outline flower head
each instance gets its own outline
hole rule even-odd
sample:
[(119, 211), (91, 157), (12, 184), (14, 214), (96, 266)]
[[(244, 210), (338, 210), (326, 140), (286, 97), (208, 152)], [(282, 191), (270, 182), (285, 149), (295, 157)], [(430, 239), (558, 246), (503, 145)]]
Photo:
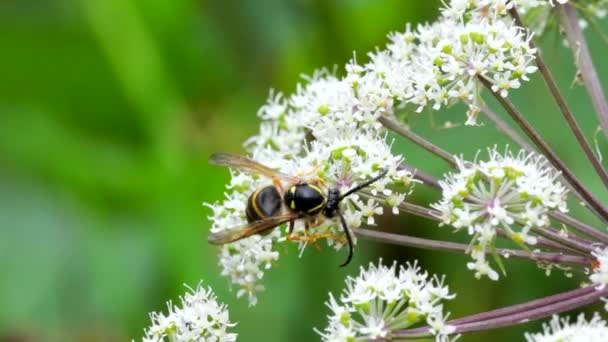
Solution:
[(528, 342), (599, 342), (608, 341), (608, 328), (605, 323), (596, 312), (590, 322), (585, 319), (584, 314), (579, 315), (576, 323), (570, 323), (568, 317), (560, 319), (558, 316), (553, 316), (549, 324), (543, 324), (543, 333), (526, 333), (525, 337)]
[(395, 330), (407, 328), (421, 322), (425, 322), (431, 326), (431, 332), (439, 338), (443, 339), (454, 330), (445, 324), (446, 317), (443, 312), (442, 300), (452, 299), (455, 295), (449, 294), (448, 287), (443, 285), (443, 280), (435, 276), (430, 276), (419, 268), (416, 263), (398, 267), (395, 263), (389, 267), (382, 265), (381, 260), (378, 266), (370, 263), (368, 269), (362, 268), (358, 277), (348, 277), (346, 281), (346, 288), (338, 301), (332, 294), (326, 305), (330, 308), (329, 323), (323, 332), (319, 332), (323, 341), (350, 341), (363, 338), (370, 339), (390, 339), (391, 335)]
[(145, 332), (144, 342), (160, 342), (164, 341), (187, 342), (232, 342), (236, 340), (237, 334), (227, 332), (227, 329), (232, 327), (236, 324), (230, 322), (227, 307), (223, 304), (218, 303), (215, 296), (210, 288), (205, 289), (200, 283), (196, 289), (192, 289), (181, 298), (181, 307), (174, 305), (170, 302), (167, 303), (168, 311), (167, 315), (154, 312), (150, 314), (152, 325)]
[(534, 245), (537, 241), (532, 229), (547, 226), (549, 222), (548, 213), (554, 210), (567, 211), (566, 202), (567, 189), (558, 181), (560, 173), (554, 170), (543, 156), (521, 150), (516, 156), (507, 151), (503, 156), (495, 149), (488, 149), (489, 159), (485, 161), (468, 162), (461, 158), (457, 159), (458, 171), (447, 175), (440, 183), (442, 190), (442, 199), (431, 206), (441, 213), (442, 224), (451, 225), (458, 230), (465, 229), (473, 237), (471, 255), (475, 261), (467, 266), (476, 272), (476, 277), (486, 275), (495, 280), (498, 279), (498, 273), (494, 271), (486, 260), (486, 255), (493, 248), (497, 230), (503, 230), (508, 237), (518, 244)]
[[(403, 201), (413, 181), (411, 173), (400, 168), (403, 156), (393, 154), (385, 132), (377, 120), (391, 106), (381, 97), (360, 93), (351, 79), (338, 77), (322, 69), (302, 83), (293, 94), (286, 96), (272, 92), (267, 102), (257, 114), (262, 120), (258, 134), (246, 140), (245, 145), (248, 155), (256, 161), (286, 174), (298, 176), (302, 182), (314, 183), (326, 192), (331, 188), (336, 188), (342, 193), (386, 171), (386, 175), (371, 185), (367, 190), (374, 195), (380, 195), (387, 198), (386, 203), (395, 208)], [(256, 293), (264, 289), (260, 282), (266, 269), (270, 268), (280, 255), (274, 249), (275, 243), (285, 241), (287, 237), (287, 229), (276, 229), (267, 235), (256, 235), (224, 246), (220, 253), (221, 272), (239, 286), (238, 295), (247, 295), (252, 305), (256, 303)], [(258, 175), (233, 171), (231, 181), (227, 186), (226, 198), (222, 201), (206, 205), (211, 208), (212, 233), (245, 225), (247, 221), (245, 213), (248, 197), (259, 187), (273, 184), (272, 180)], [(350, 227), (375, 224), (375, 216), (383, 214), (382, 203), (377, 198), (364, 198), (359, 194), (352, 194), (342, 201), (340, 209)], [(337, 249), (342, 248), (346, 242), (340, 221), (319, 217), (309, 232), (305, 230), (305, 219), (296, 220), (291, 237), (300, 240), (300, 249), (310, 242), (309, 233), (326, 238), (327, 244)], [(284, 189), (288, 188), (290, 184), (283, 184)]]
[(356, 80), (357, 90), (361, 96), (375, 98), (377, 102), (391, 104), (398, 109), (410, 105), (418, 112), (429, 106), (436, 110), (462, 101), (469, 106), (467, 124), (475, 124), (476, 114), (479, 110), (480, 88), (479, 78), (484, 78), (492, 84), (492, 90), (506, 97), (511, 89), (519, 88), (522, 81), (528, 81), (530, 75), (538, 69), (533, 65), (535, 49), (531, 47), (530, 37), (524, 29), (516, 26), (506, 15), (512, 3), (505, 1), (451, 1), (444, 9), (441, 18), (432, 24), (421, 24), (414, 28), (407, 24), (405, 32), (390, 33), (387, 48), (369, 54), (370, 62), (358, 67), (353, 60), (347, 68), (349, 79)]

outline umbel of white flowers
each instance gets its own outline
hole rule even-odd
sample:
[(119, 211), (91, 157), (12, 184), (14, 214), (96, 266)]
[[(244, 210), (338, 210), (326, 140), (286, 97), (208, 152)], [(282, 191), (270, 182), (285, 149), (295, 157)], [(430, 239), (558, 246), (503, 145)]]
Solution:
[(415, 263), (397, 267), (395, 262), (390, 267), (384, 266), (381, 259), (377, 266), (371, 263), (367, 269), (361, 268), (360, 273), (357, 277), (347, 277), (346, 282), (346, 288), (338, 300), (330, 293), (330, 299), (326, 304), (332, 312), (328, 317), (329, 323), (323, 332), (318, 331), (324, 341), (341, 341), (374, 340), (378, 339), (391, 340), (393, 331), (407, 328), (420, 323), (427, 323), (430, 327), (430, 332), (435, 335), (437, 341), (448, 341), (447, 335), (454, 330), (445, 324), (447, 315), (443, 310), (443, 300), (449, 300), (455, 297), (443, 283), (443, 279), (436, 276), (430, 276)]
[[(355, 194), (341, 204), (348, 227), (375, 224), (375, 217), (384, 213), (383, 204), (395, 215), (411, 190), (413, 175), (402, 167), (405, 156), (391, 152), (392, 142), (378, 119), (396, 117), (403, 111), (420, 111), (426, 108), (437, 109), (460, 102), (468, 106), (466, 124), (474, 126), (481, 108), (481, 82), (487, 82), (493, 92), (504, 98), (537, 71), (535, 64), (536, 50), (531, 43), (532, 34), (514, 23), (508, 12), (515, 5), (521, 13), (551, 10), (556, 3), (564, 4), (567, 0), (446, 0), (439, 18), (432, 24), (407, 25), (405, 31), (390, 33), (385, 47), (368, 54), (369, 61), (361, 65), (354, 59), (345, 66), (346, 76), (339, 77), (326, 70), (317, 71), (289, 95), (271, 91), (267, 102), (257, 111), (261, 121), (259, 133), (244, 142), (246, 152), (252, 159), (287, 174), (300, 176), (303, 181), (315, 180), (344, 191), (387, 170), (388, 174), (370, 188), (371, 196)], [(475, 179), (468, 190), (469, 197), (484, 202), (467, 204), (468, 198), (446, 197), (436, 206), (444, 213), (443, 222), (467, 229), (474, 239), (470, 254), (474, 261), (467, 266), (478, 275), (498, 280), (498, 273), (486, 260), (486, 251), (491, 253), (498, 225), (507, 232), (507, 236), (524, 247), (536, 243), (532, 231), (546, 221), (547, 213), (553, 210), (564, 210), (563, 198), (565, 191), (555, 179), (556, 172), (539, 156), (519, 155), (513, 156), (507, 153), (503, 157), (491, 156), (489, 163), (514, 164), (525, 168), (523, 176), (509, 171), (501, 175), (480, 165), (473, 173), (488, 175), (501, 184), (499, 193), (481, 193), (476, 190), (493, 191), (491, 183)], [(219, 261), (222, 274), (238, 286), (237, 296), (247, 296), (251, 305), (257, 303), (257, 293), (265, 288), (260, 281), (280, 256), (275, 245), (286, 240), (286, 229), (277, 229), (268, 235), (252, 237), (221, 247)], [(270, 184), (271, 180), (233, 170), (224, 200), (206, 204), (211, 210), (212, 234), (246, 224), (245, 210), (248, 196), (258, 187)], [(344, 247), (344, 236), (340, 224), (329, 218), (313, 229), (334, 249)], [(607, 0), (581, 0), (576, 3), (594, 16), (605, 16)], [(461, 159), (460, 174), (452, 174), (442, 183), (447, 191), (470, 170)], [(541, 199), (541, 203), (525, 198), (527, 190), (554, 190), (552, 203), (542, 202), (544, 194), (530, 193), (531, 198)], [(296, 220), (295, 235), (304, 235), (304, 223)], [(539, 189), (532, 189), (536, 180), (542, 181)], [(484, 221), (482, 213), (492, 218)], [(301, 250), (307, 245), (301, 242), (299, 246)]]
[(486, 274), (491, 280), (497, 280), (499, 276), (486, 259), (486, 255), (493, 250), (498, 229), (503, 230), (508, 238), (521, 245), (535, 245), (537, 240), (532, 229), (546, 227), (550, 221), (547, 213), (554, 210), (567, 212), (566, 196), (567, 190), (558, 180), (560, 173), (553, 169), (546, 159), (541, 155), (522, 151), (515, 155), (507, 151), (502, 155), (495, 149), (488, 149), (489, 159), (469, 162), (457, 157), (457, 172), (448, 174), (440, 184), (442, 191), (442, 199), (437, 203), (430, 205), (441, 213), (442, 224), (450, 225), (459, 230), (464, 229), (472, 236), (471, 255), (474, 261), (466, 266), (476, 272), (476, 278)]
[(560, 318), (554, 315), (549, 324), (543, 324), (543, 333), (526, 333), (525, 337), (528, 342), (603, 342), (608, 341), (608, 328), (605, 323), (596, 312), (590, 322), (585, 319), (584, 314), (580, 314), (576, 322), (571, 324), (568, 317), (564, 318)]
[[(341, 78), (323, 70), (315, 73), (291, 95), (271, 92), (268, 102), (259, 109), (258, 116), (262, 119), (259, 134), (244, 142), (248, 154), (257, 161), (284, 173), (298, 175), (304, 180), (314, 179), (344, 191), (377, 175), (383, 169), (389, 173), (370, 188), (372, 195), (382, 194), (383, 202), (374, 197), (350, 196), (342, 205), (347, 224), (351, 228), (375, 224), (375, 216), (383, 213), (382, 203), (389, 206), (394, 214), (411, 189), (412, 174), (400, 167), (405, 157), (393, 154), (385, 130), (378, 120), (381, 116), (389, 116), (409, 105), (421, 108), (430, 102), (435, 107), (449, 104), (457, 100), (466, 100), (474, 108), (478, 85), (477, 77), (483, 76), (494, 82), (504, 96), (536, 69), (531, 64), (534, 52), (522, 31), (505, 18), (497, 3), (492, 19), (483, 19), (472, 1), (468, 7), (459, 9), (469, 14), (472, 19), (466, 22), (454, 19), (455, 13), (450, 4), (435, 25), (421, 24), (414, 30), (389, 35), (391, 42), (386, 49), (373, 54), (368, 64), (360, 66), (353, 61), (347, 65), (347, 75)], [(277, 230), (263, 237), (256, 236), (222, 247), (220, 254), (221, 272), (239, 286), (238, 296), (247, 295), (252, 305), (257, 301), (256, 293), (264, 289), (260, 281), (279, 256), (273, 245), (285, 239), (285, 231)], [(248, 197), (257, 187), (269, 184), (270, 180), (233, 171), (224, 201), (206, 205), (212, 209), (212, 233), (246, 224), (245, 209)], [(314, 231), (328, 237), (327, 244), (338, 249), (344, 245), (342, 230), (335, 220), (327, 220)], [(296, 222), (295, 234), (303, 234), (303, 222)], [(475, 113), (469, 113), (469, 123), (474, 123)]]
[(229, 314), (227, 308), (224, 304), (219, 304), (211, 288), (205, 289), (200, 282), (196, 289), (191, 289), (181, 298), (181, 306), (174, 305), (169, 301), (167, 305), (168, 310), (167, 314), (154, 312), (150, 314), (152, 325), (145, 330), (144, 342), (231, 342), (236, 341), (237, 334), (226, 331), (236, 325), (229, 321)]
[[(304, 182), (311, 181), (318, 182), (327, 192), (327, 187), (336, 187), (343, 193), (357, 185), (376, 176), (384, 170), (388, 173), (368, 189), (373, 195), (381, 194), (387, 199), (381, 202), (377, 199), (356, 194), (347, 197), (341, 204), (341, 210), (349, 228), (375, 224), (375, 216), (383, 213), (382, 204), (388, 205), (394, 214), (398, 213), (397, 206), (403, 202), (413, 182), (411, 172), (399, 168), (404, 157), (392, 154), (390, 143), (386, 141), (386, 134), (377, 120), (382, 110), (375, 104), (364, 105), (356, 96), (355, 90), (346, 83), (325, 71), (316, 73), (307, 85), (298, 87), (297, 91), (286, 99), (279, 95), (272, 95), (268, 103), (260, 111), (259, 116), (263, 119), (259, 135), (250, 138), (246, 144), (249, 154), (258, 162), (290, 175), (297, 175)], [(259, 282), (264, 274), (279, 257), (274, 244), (285, 240), (287, 232), (281, 228), (264, 236), (253, 236), (222, 247), (220, 254), (220, 263), (223, 275), (230, 277), (231, 281), (239, 286), (238, 296), (247, 295), (251, 304), (255, 304), (257, 300), (256, 293), (264, 288)], [(213, 233), (247, 224), (245, 212), (248, 197), (257, 187), (273, 184), (271, 179), (234, 171), (224, 201), (207, 205), (213, 212), (211, 218)], [(327, 244), (339, 250), (345, 243), (342, 228), (336, 220), (328, 219), (314, 227), (315, 234), (327, 236)], [(295, 235), (304, 236), (304, 224), (299, 219), (295, 225)], [(306, 136), (315, 137), (309, 143)]]

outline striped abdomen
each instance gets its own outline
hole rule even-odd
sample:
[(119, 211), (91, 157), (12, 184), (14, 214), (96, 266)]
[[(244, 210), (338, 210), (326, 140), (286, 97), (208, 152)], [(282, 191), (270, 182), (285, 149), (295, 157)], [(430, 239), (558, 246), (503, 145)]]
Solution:
[(249, 222), (253, 222), (261, 219), (278, 215), (281, 211), (282, 198), (275, 186), (265, 186), (254, 191), (249, 197), (246, 210), (246, 215)]

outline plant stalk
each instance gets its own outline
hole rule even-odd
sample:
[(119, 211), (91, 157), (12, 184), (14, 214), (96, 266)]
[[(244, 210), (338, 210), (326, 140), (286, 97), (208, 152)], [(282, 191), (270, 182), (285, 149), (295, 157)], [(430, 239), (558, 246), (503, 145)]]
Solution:
[(436, 155), (445, 161), (452, 167), (456, 167), (457, 165), (452, 154), (449, 153), (438, 146), (421, 137), (414, 133), (411, 129), (401, 122), (394, 118), (396, 117), (383, 115), (377, 120), (386, 128), (408, 139), (420, 147), (433, 154)]
[(537, 234), (551, 240), (564, 245), (579, 252), (579, 253), (588, 254), (595, 249), (590, 244), (570, 237), (562, 235), (558, 230), (551, 228), (544, 227), (546, 228), (536, 228), (532, 230), (537, 233)]
[[(466, 253), (470, 245), (440, 240), (426, 239), (405, 235), (389, 233), (375, 230), (359, 228), (354, 228), (353, 231), (358, 237), (374, 241), (410, 247), (434, 250)], [(591, 262), (590, 258), (583, 256), (568, 255), (560, 253), (526, 251), (501, 248), (497, 248), (496, 251), (499, 255), (530, 260), (536, 262), (545, 262), (563, 264), (569, 264), (589, 266)]]
[(423, 172), (419, 170), (412, 166), (402, 163), (398, 168), (406, 170), (412, 173), (414, 179), (421, 181), (424, 184), (433, 188), (440, 189), (440, 186), (437, 178), (429, 174)]
[(588, 45), (581, 29), (576, 9), (571, 4), (559, 5), (558, 10), (561, 26), (565, 33), (570, 47), (572, 51), (583, 81), (595, 109), (604, 134), (608, 137), (608, 104), (596, 69), (592, 60)]
[[(458, 320), (449, 321), (445, 324), (455, 327), (454, 334), (494, 329), (516, 325), (547, 317), (552, 315), (584, 306), (595, 302), (608, 295), (608, 287), (598, 291), (594, 286), (590, 286), (583, 288), (574, 290), (560, 294), (547, 297), (529, 303), (521, 304), (463, 318)], [(429, 332), (429, 327), (402, 330), (395, 333), (395, 337), (403, 338), (408, 337), (413, 337), (432, 336)]]
[(535, 151), (532, 145), (529, 144), (526, 140), (495, 112), (484, 104), (476, 104), (480, 110), (489, 120), (493, 122), (497, 129), (522, 148), (528, 152), (533, 152)]
[(558, 211), (550, 212), (550, 216), (562, 223), (566, 225), (570, 226), (580, 232), (588, 236), (596, 239), (600, 242), (608, 243), (608, 235), (604, 233), (598, 229), (590, 225), (576, 219), (570, 216)]
[[(535, 47), (532, 41), (530, 41), (531, 48), (535, 49), (535, 61), (544, 80), (546, 85), (556, 102), (565, 120), (575, 136), (587, 158), (591, 163), (594, 169), (606, 187), (608, 187), (608, 174), (594, 152), (573, 114), (569, 108), (556, 83), (551, 73), (541, 55), (540, 50)], [(512, 17), (514, 18), (517, 25), (523, 28), (523, 23), (514, 5), (509, 11)], [(575, 18), (576, 20), (576, 12), (571, 8)], [(575, 26), (580, 30), (580, 27), (577, 21)], [(569, 24), (568, 17), (561, 21), (565, 21)], [(590, 65), (594, 65), (593, 64), (589, 58)], [(563, 13), (564, 8), (561, 9)], [(565, 12), (563, 15), (567, 15)]]

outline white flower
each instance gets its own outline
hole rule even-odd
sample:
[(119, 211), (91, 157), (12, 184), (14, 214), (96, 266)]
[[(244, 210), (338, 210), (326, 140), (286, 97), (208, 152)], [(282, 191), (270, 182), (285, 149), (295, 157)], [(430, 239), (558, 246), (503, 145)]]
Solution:
[(597, 285), (598, 290), (604, 288), (608, 283), (608, 248), (604, 248), (592, 252), (592, 254), (596, 259), (593, 266), (593, 271), (590, 276), (590, 279), (592, 283)]
[(223, 304), (218, 303), (215, 296), (210, 288), (205, 289), (200, 283), (196, 289), (191, 289), (181, 298), (181, 306), (175, 306), (171, 302), (167, 303), (168, 311), (167, 315), (154, 312), (150, 314), (152, 325), (145, 331), (144, 342), (159, 342), (163, 341), (184, 342), (231, 342), (236, 340), (237, 334), (227, 332), (227, 329), (236, 325), (230, 322), (227, 307)]
[(431, 326), (431, 331), (439, 341), (447, 340), (447, 335), (453, 332), (453, 328), (445, 324), (446, 318), (444, 314), (442, 300), (449, 300), (455, 297), (450, 293), (447, 286), (443, 286), (443, 280), (435, 276), (430, 276), (419, 268), (416, 263), (398, 267), (395, 262), (391, 267), (383, 266), (380, 260), (379, 266), (370, 263), (368, 270), (361, 268), (359, 276), (346, 278), (346, 288), (338, 301), (330, 293), (330, 298), (326, 305), (330, 308), (329, 323), (323, 332), (317, 331), (321, 336), (323, 341), (351, 341), (363, 339), (389, 339), (394, 331), (407, 328), (419, 323), (425, 323)]
[(388, 34), (390, 41), (386, 48), (369, 54), (370, 62), (359, 67), (353, 60), (347, 69), (349, 79), (356, 79), (357, 90), (360, 97), (376, 99), (375, 104), (396, 102), (395, 106), (399, 108), (410, 104), (419, 112), (430, 105), (434, 111), (462, 100), (469, 106), (467, 124), (475, 125), (476, 114), (479, 110), (480, 86), (478, 78), (483, 77), (493, 84), (492, 89), (506, 98), (510, 89), (520, 88), (521, 80), (528, 81), (529, 75), (538, 69), (533, 65), (535, 49), (531, 48), (528, 33), (523, 29), (516, 26), (508, 16), (507, 9), (513, 5), (505, 0), (459, 0), (448, 3), (442, 13), (442, 17), (432, 24), (421, 24), (414, 29), (408, 24), (405, 32)]
[[(544, 33), (546, 27), (550, 20), (554, 20), (554, 6), (566, 4), (570, 0), (459, 0), (451, 0), (447, 6), (443, 9), (442, 14), (446, 17), (456, 20), (466, 18), (466, 20), (477, 21), (486, 18), (497, 18), (510, 16), (508, 10), (515, 7), (522, 17), (524, 22), (530, 26), (535, 33)], [(604, 0), (577, 0), (576, 5), (577, 9), (586, 16), (593, 16), (597, 18), (605, 18), (608, 7), (608, 1)], [(581, 27), (587, 26), (587, 21), (582, 20)]]
[(368, 199), (366, 204), (362, 201), (353, 201), (358, 208), (363, 216), (368, 218), (367, 225), (375, 225), (374, 215), (383, 215), (383, 208), (379, 206), (374, 200)]
[(396, 216), (399, 212), (398, 206), (403, 203), (405, 199), (405, 195), (400, 193), (392, 193), (386, 197), (386, 204), (392, 208), (392, 213)]
[(548, 213), (554, 210), (567, 211), (566, 200), (567, 189), (558, 181), (560, 173), (554, 170), (543, 156), (521, 150), (516, 156), (507, 151), (502, 156), (495, 148), (487, 150), (490, 158), (486, 161), (478, 161), (468, 162), (461, 158), (457, 158), (458, 172), (448, 174), (440, 183), (442, 190), (442, 199), (438, 202), (430, 205), (441, 213), (442, 224), (451, 225), (457, 229), (466, 228), (469, 235), (473, 236), (471, 254), (475, 262), (467, 265), (469, 269), (476, 271), (476, 276), (488, 275), (490, 279), (498, 280), (498, 274), (490, 266), (486, 259), (486, 253), (493, 252), (496, 230), (503, 230), (515, 243), (532, 245), (536, 243), (536, 238), (531, 234), (534, 228), (546, 227), (549, 223)]
[(568, 317), (560, 319), (557, 315), (553, 316), (549, 324), (543, 324), (543, 333), (526, 333), (525, 337), (528, 342), (601, 342), (608, 341), (608, 328), (605, 323), (596, 312), (590, 321), (585, 320), (584, 314), (579, 315), (576, 323), (570, 323)]
[[(360, 83), (355, 74), (341, 79), (322, 69), (306, 79), (293, 94), (287, 96), (273, 91), (258, 113), (262, 120), (258, 134), (246, 140), (245, 145), (248, 155), (256, 161), (286, 174), (298, 176), (302, 182), (313, 182), (326, 192), (331, 188), (337, 188), (343, 193), (385, 171), (386, 175), (371, 185), (367, 190), (373, 194), (391, 197), (387, 201), (394, 209), (403, 202), (409, 186), (413, 181), (410, 173), (400, 168), (404, 156), (393, 154), (385, 131), (377, 120), (379, 116), (391, 111), (393, 105), (390, 95), (382, 92), (373, 94), (366, 90), (371, 85)], [(251, 305), (257, 302), (256, 293), (264, 289), (260, 282), (266, 272), (279, 257), (274, 244), (288, 240), (286, 230), (279, 227), (267, 235), (250, 237), (222, 247), (220, 253), (220, 263), (222, 274), (230, 278), (232, 283), (239, 286), (237, 296), (247, 296)], [(212, 214), (209, 218), (212, 223), (211, 232), (215, 233), (247, 224), (245, 212), (248, 198), (257, 188), (273, 184), (271, 179), (239, 172), (231, 172), (232, 178), (227, 186), (226, 198), (222, 201), (206, 205), (211, 208)], [(305, 229), (304, 219), (296, 220), (292, 237), (300, 240), (299, 245), (301, 251), (318, 236), (326, 239), (328, 245), (338, 249), (342, 248), (346, 242), (343, 228), (337, 219), (325, 219), (321, 214), (308, 233)], [(362, 198), (356, 193), (343, 200), (340, 208), (350, 228), (375, 224), (375, 216), (383, 214), (382, 204), (376, 199)], [(351, 65), (351, 71), (356, 72), (356, 65)], [(291, 184), (282, 184), (286, 190)], [(397, 191), (396, 187), (406, 190)]]

